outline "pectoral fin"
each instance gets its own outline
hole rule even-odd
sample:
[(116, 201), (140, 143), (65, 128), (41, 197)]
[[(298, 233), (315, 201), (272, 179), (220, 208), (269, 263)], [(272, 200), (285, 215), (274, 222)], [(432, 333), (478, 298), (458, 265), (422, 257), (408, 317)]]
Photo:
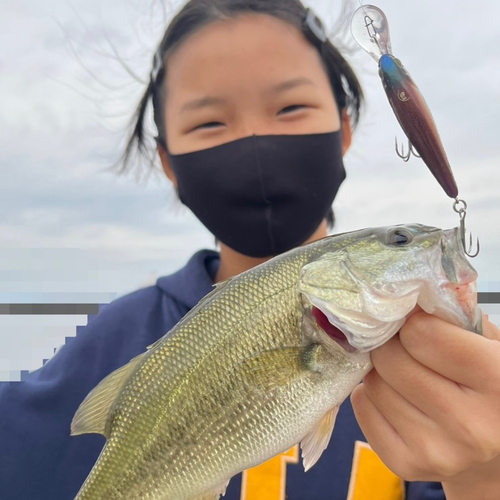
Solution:
[(132, 359), (129, 363), (118, 369), (113, 372), (101, 381), (87, 396), (78, 409), (71, 423), (71, 435), (77, 435), (89, 433), (97, 433), (109, 438), (109, 430), (107, 427), (107, 422), (110, 409), (117, 396), (132, 372), (135, 370), (142, 358), (143, 354)]
[(248, 384), (263, 391), (268, 391), (285, 385), (306, 372), (319, 371), (316, 365), (317, 352), (322, 347), (314, 343), (307, 346), (291, 347), (286, 347), (263, 352), (256, 356), (242, 361), (238, 367), (237, 371), (244, 374), (244, 377)]
[(304, 470), (307, 471), (317, 462), (321, 455), (328, 445), (334, 426), (339, 407), (337, 406), (327, 412), (321, 420), (301, 442), (302, 455)]

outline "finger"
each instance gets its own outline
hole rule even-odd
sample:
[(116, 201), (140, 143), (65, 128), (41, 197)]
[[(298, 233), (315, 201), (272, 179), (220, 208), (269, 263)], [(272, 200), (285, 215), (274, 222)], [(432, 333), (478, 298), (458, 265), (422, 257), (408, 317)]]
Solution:
[(382, 379), (396, 392), (414, 406), (434, 420), (441, 421), (446, 420), (449, 413), (460, 409), (458, 405), (462, 404), (465, 396), (462, 389), (454, 382), (420, 363), (404, 348), (398, 336), (395, 336), (383, 346), (371, 352), (371, 357), (375, 370)]
[(351, 401), (356, 419), (365, 437), (372, 448), (389, 469), (402, 478), (406, 467), (407, 446), (401, 437), (382, 414), (371, 401), (367, 395), (363, 384), (359, 384), (351, 395)]
[(363, 380), (363, 386), (366, 394), (372, 403), (401, 437), (405, 443), (410, 444), (413, 440), (415, 429), (433, 429), (437, 426), (430, 417), (395, 390), (378, 374), (376, 370), (372, 370)]
[[(500, 366), (500, 342), (469, 332), (436, 317), (420, 312), (411, 317), (400, 330), (400, 339), (403, 346), (410, 355), (425, 366), (451, 380), (473, 389), (488, 388), (492, 380), (496, 385), (498, 378), (498, 366)], [(492, 325), (488, 321), (487, 328), (488, 332), (492, 329)]]
[(489, 321), (489, 316), (485, 314), (483, 314), (483, 336), (488, 339), (493, 340), (500, 341), (500, 330), (497, 325), (494, 324)]
[(405, 426), (403, 421), (395, 427), (387, 420), (386, 415), (377, 408), (376, 404), (372, 401), (364, 383), (359, 385), (351, 395), (352, 406), (358, 423), (368, 442), (388, 468), (403, 479), (411, 481), (441, 481), (469, 468), (473, 464), (483, 463), (476, 455), (470, 455), (460, 446), (455, 446), (455, 441), (443, 434), (442, 429), (427, 425), (414, 427), (412, 422), (408, 426), (413, 432), (400, 432)]

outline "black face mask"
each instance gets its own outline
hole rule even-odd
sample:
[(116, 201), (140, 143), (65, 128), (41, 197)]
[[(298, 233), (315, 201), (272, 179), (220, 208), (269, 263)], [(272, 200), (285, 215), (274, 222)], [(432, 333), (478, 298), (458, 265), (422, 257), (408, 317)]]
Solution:
[(178, 155), (168, 155), (176, 177), (180, 199), (197, 217), (218, 240), (239, 253), (253, 257), (265, 257), (277, 255), (304, 243), (317, 229), (329, 210), (340, 186), (346, 176), (342, 158), (341, 131), (324, 134), (252, 136), (200, 151)]

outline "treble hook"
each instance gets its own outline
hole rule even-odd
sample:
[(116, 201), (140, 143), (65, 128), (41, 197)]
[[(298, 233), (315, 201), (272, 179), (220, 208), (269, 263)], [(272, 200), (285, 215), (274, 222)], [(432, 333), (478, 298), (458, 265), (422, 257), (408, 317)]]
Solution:
[(421, 158), (421, 157), (417, 152), (414, 147), (408, 139), (408, 147), (409, 149), (407, 154), (405, 154), (403, 144), (401, 147), (401, 153), (399, 150), (397, 138), (396, 136), (395, 141), (395, 147), (397, 155), (406, 162), (408, 162), (412, 155), (416, 157), (417, 158)]
[[(473, 243), (472, 242), (472, 234), (469, 235), (469, 244), (467, 248), (466, 243), (466, 238), (465, 236), (466, 232), (465, 221), (466, 217), (467, 203), (463, 200), (459, 200), (457, 197), (453, 205), (453, 210), (459, 215), (460, 219), (460, 225), (461, 241), (464, 251), (467, 256), (471, 258), (475, 258), (479, 254), (480, 248), (479, 238), (476, 238), (477, 242), (477, 250), (473, 255), (471, 252)], [(462, 204), (462, 206), (459, 205)]]

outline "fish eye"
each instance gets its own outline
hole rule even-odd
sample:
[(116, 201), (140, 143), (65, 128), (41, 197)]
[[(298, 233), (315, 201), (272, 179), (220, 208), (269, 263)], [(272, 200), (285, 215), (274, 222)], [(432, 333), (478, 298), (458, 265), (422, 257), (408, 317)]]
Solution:
[(389, 244), (395, 246), (404, 246), (412, 242), (413, 238), (411, 234), (407, 231), (398, 229), (392, 232), (389, 236)]

